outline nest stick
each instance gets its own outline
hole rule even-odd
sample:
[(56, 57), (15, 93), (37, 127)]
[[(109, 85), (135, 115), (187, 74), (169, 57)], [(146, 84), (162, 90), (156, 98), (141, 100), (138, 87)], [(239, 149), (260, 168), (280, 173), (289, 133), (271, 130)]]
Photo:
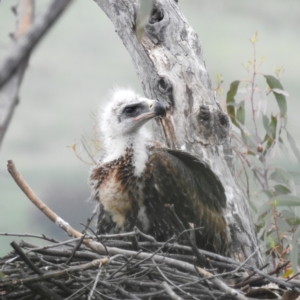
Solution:
[(181, 297), (176, 294), (168, 284), (166, 281), (163, 281), (162, 284), (163, 287), (166, 292), (171, 298), (173, 300), (184, 300)]
[[(9, 159), (7, 166), (8, 171), (15, 181), (20, 188), (32, 203), (39, 209), (53, 222), (66, 232), (70, 236), (76, 238), (80, 238), (84, 235), (79, 232), (72, 227), (55, 213), (38, 197), (24, 179), (17, 169), (13, 161)], [(98, 252), (98, 247), (94, 245), (95, 243), (89, 239), (85, 239), (84, 242), (85, 245)]]

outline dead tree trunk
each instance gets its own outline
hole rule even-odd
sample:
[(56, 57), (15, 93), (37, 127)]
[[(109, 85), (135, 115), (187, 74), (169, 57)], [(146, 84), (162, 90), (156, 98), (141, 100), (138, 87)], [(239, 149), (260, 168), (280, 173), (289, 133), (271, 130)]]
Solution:
[[(154, 125), (155, 138), (161, 141), (171, 148), (184, 149), (206, 160), (211, 166), (215, 173), (219, 175), (226, 191), (227, 199), (227, 206), (226, 217), (232, 239), (230, 253), (231, 257), (240, 261), (244, 260), (257, 248), (257, 240), (253, 222), (247, 201), (243, 194), (237, 185), (229, 134), (230, 130), (229, 119), (218, 104), (212, 91), (210, 78), (206, 70), (201, 46), (197, 35), (188, 23), (174, 0), (157, 0), (141, 41), (137, 39), (135, 28), (136, 16), (139, 8), (137, 0), (94, 0), (111, 20), (115, 26), (117, 32), (131, 56), (137, 73), (147, 97), (161, 101), (167, 106), (167, 117)], [(252, 260), (252, 264), (257, 266), (262, 264), (263, 260), (260, 252)]]

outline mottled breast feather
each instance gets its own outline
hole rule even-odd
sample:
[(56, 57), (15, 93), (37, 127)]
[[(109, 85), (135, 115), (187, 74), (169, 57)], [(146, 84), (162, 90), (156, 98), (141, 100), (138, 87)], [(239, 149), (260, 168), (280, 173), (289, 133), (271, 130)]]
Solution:
[(108, 163), (98, 165), (93, 168), (90, 177), (94, 199), (100, 202), (100, 213), (98, 221), (98, 233), (105, 233), (119, 232), (132, 230), (136, 226), (143, 231), (153, 236), (160, 241), (165, 241), (174, 235), (178, 235), (180, 231), (167, 205), (174, 204), (175, 212), (186, 228), (189, 228), (189, 223), (193, 223), (195, 228), (202, 227), (201, 233), (196, 231), (196, 242), (199, 247), (222, 253), (226, 251), (228, 241), (226, 221), (222, 213), (226, 206), (226, 198), (223, 187), (220, 181), (206, 163), (183, 151), (152, 147), (149, 151), (149, 157), (144, 171), (140, 177), (134, 176), (133, 149), (127, 149), (124, 157)]
[(133, 156), (133, 152), (132, 148), (126, 148), (126, 154), (120, 158), (103, 164), (100, 163), (91, 169), (90, 182), (92, 189), (92, 199), (100, 202), (100, 213), (98, 219), (98, 234), (111, 233), (117, 233), (132, 230), (134, 226), (140, 225), (137, 221), (137, 216), (141, 205), (140, 178), (134, 175), (134, 167), (132, 162)]

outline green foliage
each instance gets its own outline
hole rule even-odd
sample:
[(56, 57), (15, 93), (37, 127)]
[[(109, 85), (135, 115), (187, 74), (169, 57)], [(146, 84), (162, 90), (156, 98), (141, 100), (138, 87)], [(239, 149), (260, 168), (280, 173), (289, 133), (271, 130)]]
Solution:
[[(257, 31), (250, 40), (253, 47), (253, 58), (243, 65), (250, 79), (236, 80), (232, 82), (226, 96), (226, 103), (227, 111), (233, 125), (232, 138), (234, 142), (234, 150), (241, 162), (238, 174), (240, 181), (244, 185), (250, 205), (255, 215), (258, 234), (263, 251), (271, 258), (274, 263), (278, 260), (291, 260), (292, 271), (297, 274), (300, 263), (299, 247), (300, 241), (300, 218), (298, 208), (300, 204), (300, 198), (296, 193), (295, 185), (300, 185), (300, 173), (290, 172), (282, 168), (275, 166), (274, 159), (281, 150), (285, 156), (290, 148), (300, 164), (300, 152), (293, 138), (287, 129), (287, 103), (286, 98), (288, 94), (284, 89), (279, 78), (282, 68), (275, 69), (275, 76), (261, 73), (259, 70), (266, 57), (261, 58), (258, 63), (257, 59), (256, 46), (258, 36)], [(276, 103), (277, 111), (274, 115), (266, 106), (267, 103), (272, 105)], [(265, 86), (261, 87), (256, 83), (259, 76), (265, 81)], [(256, 190), (250, 186), (251, 178), (247, 175), (252, 172)], [(245, 110), (251, 111), (251, 120), (246, 120)], [(285, 270), (284, 277), (292, 274), (291, 270)], [(286, 136), (282, 135), (285, 130)], [(220, 89), (220, 83), (217, 88)]]

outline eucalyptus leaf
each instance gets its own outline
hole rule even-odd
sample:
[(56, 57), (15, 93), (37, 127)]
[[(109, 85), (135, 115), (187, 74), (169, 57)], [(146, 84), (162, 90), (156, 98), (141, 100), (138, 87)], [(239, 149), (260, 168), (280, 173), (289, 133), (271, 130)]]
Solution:
[(267, 134), (270, 136), (268, 137), (273, 137), (273, 133), (271, 128), (269, 124), (270, 122), (268, 118), (264, 113), (262, 116), (263, 120), (263, 124)]
[(292, 267), (294, 274), (298, 273), (298, 245), (295, 239), (292, 242), (292, 250), (290, 254), (290, 259), (291, 261)]
[(271, 75), (264, 75), (264, 76), (266, 79), (267, 83), (271, 89), (276, 99), (281, 113), (281, 117), (283, 117), (286, 115), (287, 109), (287, 105), (285, 96), (284, 96), (281, 91), (280, 93), (276, 92), (276, 89), (283, 91), (284, 90), (283, 87), (280, 82), (277, 78)]
[(272, 89), (273, 91), (279, 94), (281, 94), (287, 97), (289, 96), (289, 93), (283, 90), (276, 88)]
[(235, 100), (234, 98), (237, 92), (240, 81), (238, 79), (237, 81), (233, 81), (230, 85), (230, 88), (228, 92), (227, 93), (226, 102), (227, 108), (227, 112), (233, 124), (235, 124), (238, 128), (239, 126), (239, 125), (236, 120), (235, 111), (235, 107), (234, 109), (235, 104)]
[(299, 227), (300, 223), (300, 218), (294, 217), (288, 217), (290, 218), (286, 218), (286, 222), (291, 226), (296, 226), (298, 225)]
[(295, 239), (293, 240), (297, 240), (299, 238), (300, 234), (300, 227), (298, 227), (294, 234), (293, 238)]
[[(256, 145), (252, 138), (250, 134), (246, 133), (242, 130), (241, 131), (241, 135), (244, 142), (244, 143), (252, 149), (256, 149)], [(249, 152), (248, 154), (250, 154)]]
[(292, 176), (285, 170), (281, 168), (276, 167), (274, 171), (268, 178), (276, 182), (285, 184), (287, 186), (290, 188), (291, 186), (290, 181), (293, 180)]
[(294, 218), (296, 217), (294, 212), (292, 210), (288, 209), (283, 209), (280, 213), (285, 219), (290, 218)]
[(289, 195), (281, 195), (274, 197), (270, 200), (273, 202), (275, 202), (277, 207), (291, 207), (300, 206), (300, 197)]
[(287, 232), (289, 229), (290, 231), (290, 226), (285, 220), (278, 218), (277, 223), (278, 228), (280, 233)]
[(269, 202), (268, 202), (266, 203), (265, 203), (260, 207), (258, 215), (261, 216), (270, 211), (272, 207), (271, 206)]
[(278, 117), (276, 125), (275, 141), (275, 147), (278, 148), (279, 146), (279, 139), (281, 132), (281, 119), (278, 115)]
[(282, 185), (278, 185), (274, 186), (274, 188), (277, 194), (279, 195), (286, 194), (290, 194), (291, 192), (286, 186)]
[(292, 266), (294, 273), (297, 273), (298, 271), (298, 255), (299, 245), (298, 247), (299, 241), (298, 241), (300, 234), (300, 225), (295, 232), (293, 238), (292, 245), (292, 249), (290, 257), (291, 259)]
[(241, 101), (243, 102), (240, 102), (240, 105), (238, 109), (237, 110), (237, 115), (236, 117), (239, 122), (244, 125), (245, 123), (245, 101)]
[(268, 190), (262, 190), (261, 192), (265, 194), (270, 200), (273, 196), (272, 192)]
[(290, 145), (293, 152), (297, 158), (300, 165), (300, 153), (298, 148), (296, 144), (294, 139), (293, 138), (289, 133), (290, 132), (286, 131), (287, 135), (287, 139), (288, 139)]
[(300, 173), (291, 171), (287, 172), (290, 174), (293, 179), (295, 183), (295, 184), (300, 185)]

